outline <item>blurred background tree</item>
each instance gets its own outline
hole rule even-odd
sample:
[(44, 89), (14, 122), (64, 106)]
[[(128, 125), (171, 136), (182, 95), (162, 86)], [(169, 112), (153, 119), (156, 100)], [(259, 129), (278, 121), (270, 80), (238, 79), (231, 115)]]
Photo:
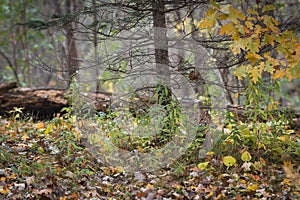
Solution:
[[(115, 1), (93, 0), (88, 1), (76, 0), (23, 0), (19, 1), (7, 0), (0, 0), (0, 82), (15, 81), (21, 86), (36, 87), (47, 87), (68, 88), (73, 75), (80, 74), (82, 80), (90, 86), (92, 91), (113, 91), (112, 87), (121, 79), (125, 80), (129, 79), (137, 81), (142, 74), (147, 81), (147, 74), (151, 73), (156, 65), (156, 71), (162, 70), (159, 64), (166, 66), (165, 71), (171, 79), (174, 90), (184, 88), (189, 83), (194, 90), (187, 90), (183, 96), (194, 94), (201, 96), (208, 96), (207, 89), (214, 87), (224, 87), (226, 94), (226, 100), (231, 104), (243, 104), (243, 99), (234, 99), (234, 94), (242, 92), (246, 88), (246, 83), (237, 79), (233, 74), (233, 70), (244, 61), (242, 57), (235, 57), (231, 55), (228, 46), (224, 45), (228, 38), (209, 32), (204, 32), (198, 28), (199, 22), (209, 8), (211, 1), (203, 0), (180, 0), (176, 1), (158, 0), (141, 0)], [(231, 4), (235, 8), (246, 13), (248, 9), (261, 10), (264, 5), (271, 4), (277, 8), (271, 13), (280, 23), (280, 29), (293, 30), (299, 35), (299, 0), (294, 0), (276, 1), (278, 0), (252, 1), (226, 0), (228, 1), (217, 1), (222, 5)], [(291, 82), (282, 81), (282, 102), (286, 105), (297, 105), (299, 93), (298, 89), (299, 81), (295, 80)], [(181, 78), (173, 76), (174, 72), (181, 74)]]

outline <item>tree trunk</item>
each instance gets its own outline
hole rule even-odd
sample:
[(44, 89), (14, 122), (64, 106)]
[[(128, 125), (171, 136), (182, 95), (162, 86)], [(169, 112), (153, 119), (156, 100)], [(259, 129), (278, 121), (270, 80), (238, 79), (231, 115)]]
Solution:
[(170, 72), (169, 65), (168, 48), (167, 31), (165, 15), (165, 5), (164, 0), (152, 0), (152, 6), (153, 12), (152, 10), (153, 19), (154, 41), (155, 55), (155, 59), (156, 71), (162, 80), (163, 82), (162, 84), (166, 84), (169, 85), (170, 83)]
[(150, 146), (159, 147), (163, 146), (169, 141), (173, 134), (172, 131), (174, 130), (173, 123), (174, 119), (173, 112), (176, 108), (172, 108), (172, 92), (170, 82), (170, 74), (169, 61), (168, 48), (167, 29), (165, 15), (165, 4), (164, 0), (152, 0), (153, 29), (154, 33), (155, 62), (157, 77), (159, 78), (156, 91), (157, 95), (157, 103), (164, 108), (165, 116), (166, 116), (163, 121), (163, 125), (161, 129), (154, 139), (150, 141)]
[[(76, 74), (76, 72), (79, 68), (78, 55), (77, 45), (76, 42), (75, 35), (74, 31), (76, 30), (76, 26), (75, 22), (69, 22), (66, 28), (67, 34), (66, 38), (67, 40), (67, 61), (68, 77), (67, 75), (68, 81), (68, 86), (69, 88), (72, 81), (73, 76), (77, 75)], [(76, 5), (76, 1), (74, 0), (66, 0), (66, 4), (67, 14), (71, 14), (75, 12)]]

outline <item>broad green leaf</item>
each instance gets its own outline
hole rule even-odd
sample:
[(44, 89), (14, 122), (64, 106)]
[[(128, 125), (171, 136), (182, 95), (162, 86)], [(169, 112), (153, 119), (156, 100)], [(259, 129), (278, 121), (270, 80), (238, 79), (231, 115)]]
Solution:
[(241, 158), (244, 162), (249, 162), (252, 158), (251, 154), (247, 151), (246, 151), (242, 153)]
[(229, 167), (233, 166), (236, 162), (236, 159), (234, 157), (230, 156), (226, 156), (223, 158), (223, 162), (225, 166)]

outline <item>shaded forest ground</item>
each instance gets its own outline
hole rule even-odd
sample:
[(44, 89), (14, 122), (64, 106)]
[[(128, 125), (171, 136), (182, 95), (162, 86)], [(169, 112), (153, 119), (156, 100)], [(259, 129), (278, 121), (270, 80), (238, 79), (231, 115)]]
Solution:
[[(186, 155), (180, 158), (169, 167), (155, 172), (125, 172), (122, 167), (105, 166), (82, 145), (81, 137), (69, 118), (58, 117), (46, 122), (34, 122), (30, 120), (16, 120), (20, 113), (16, 113), (14, 117), (8, 119), (0, 118), (0, 199), (145, 199), (149, 200), (154, 199), (298, 199), (300, 194), (299, 162), (299, 144), (300, 134), (299, 130), (293, 130), (285, 124), (273, 123), (266, 124), (264, 136), (256, 140), (248, 134), (249, 126), (229, 118), (225, 125), (225, 136), (219, 144), (202, 159), (198, 158), (197, 150), (197, 144), (189, 149)], [(237, 130), (241, 130), (239, 135), (241, 142), (233, 138), (239, 136), (233, 133)], [(230, 160), (235, 157), (235, 161)]]

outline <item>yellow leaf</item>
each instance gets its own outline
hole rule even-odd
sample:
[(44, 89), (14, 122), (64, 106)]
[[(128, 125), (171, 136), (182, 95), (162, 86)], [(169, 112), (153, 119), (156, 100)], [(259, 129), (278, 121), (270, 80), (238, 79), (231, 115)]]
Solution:
[(148, 189), (153, 189), (154, 188), (153, 184), (148, 183), (146, 187)]
[(247, 28), (252, 29), (253, 27), (253, 23), (250, 21), (245, 21), (245, 24)]
[(273, 76), (273, 79), (276, 79), (283, 78), (285, 74), (285, 69), (280, 69), (282, 70), (278, 70)]
[(282, 182), (282, 184), (291, 186), (291, 180), (287, 178), (284, 178)]
[(272, 35), (268, 34), (265, 34), (264, 38), (263, 39), (263, 43), (266, 45), (271, 44), (273, 47), (275, 45), (275, 41), (274, 43), (275, 39)]
[(258, 186), (257, 184), (252, 184), (254, 185), (248, 185), (247, 189), (251, 191), (257, 191), (255, 190), (259, 187)]
[(246, 59), (250, 61), (254, 64), (260, 59), (261, 59), (263, 58), (259, 55), (255, 53), (250, 52), (249, 51), (245, 57)]
[(220, 16), (219, 14), (219, 19), (222, 20), (226, 20), (228, 18), (228, 14), (221, 14)]
[(235, 41), (240, 39), (240, 35), (238, 31), (234, 33), (231, 38)]
[(232, 128), (232, 124), (228, 124), (226, 127), (227, 129), (232, 130), (233, 126)]
[(4, 186), (5, 187), (1, 186), (0, 189), (0, 193), (3, 195), (5, 195), (10, 192), (9, 188)]
[(258, 12), (254, 10), (250, 9), (248, 9), (247, 12), (249, 14), (258, 15)]
[(241, 158), (244, 162), (249, 162), (252, 158), (251, 154), (247, 151), (246, 151), (242, 153)]
[(258, 35), (260, 35), (262, 32), (262, 27), (259, 25), (255, 25), (254, 32)]
[(207, 193), (207, 198), (209, 198), (213, 196), (214, 192), (211, 191), (211, 193), (210, 191), (208, 195)]
[(229, 167), (233, 166), (236, 162), (236, 159), (234, 157), (230, 156), (226, 156), (223, 158), (223, 162), (225, 166)]
[(235, 18), (238, 18), (242, 20), (245, 20), (245, 16), (242, 12), (235, 9), (231, 6), (229, 8), (229, 12), (230, 18), (234, 21), (236, 21)]
[(44, 153), (44, 151), (43, 147), (38, 147), (38, 149), (37, 149), (39, 153), (42, 153), (40, 154)]
[(238, 99), (239, 93), (238, 92), (234, 94), (234, 98), (237, 99)]
[(296, 164), (294, 164), (290, 161), (284, 161), (284, 166), (293, 168), (295, 165)]
[(116, 173), (120, 173), (124, 172), (124, 168), (122, 166), (118, 166), (114, 168), (114, 172)]
[(213, 8), (211, 8), (206, 12), (206, 16), (215, 16), (217, 13), (218, 12), (217, 9)]
[(284, 136), (278, 136), (277, 139), (283, 141), (283, 142), (286, 141), (286, 137)]
[(266, 4), (268, 5), (264, 5), (262, 9), (263, 13), (267, 11), (270, 11), (275, 10), (275, 6), (271, 4)]
[(40, 122), (36, 124), (36, 128), (38, 129), (42, 129), (45, 128), (45, 124), (42, 122)]
[(210, 163), (208, 162), (203, 162), (201, 163), (200, 163), (196, 166), (201, 170), (205, 170), (206, 169), (208, 164)]
[(290, 134), (295, 133), (295, 130), (291, 130), (293, 129), (289, 130), (286, 130), (286, 134)]
[(232, 35), (237, 31), (235, 26), (231, 23), (229, 23), (224, 25), (223, 25), (220, 30), (220, 35), (224, 35), (225, 34), (229, 36)]
[(266, 63), (262, 62), (261, 61), (260, 66), (263, 70), (264, 68), (264, 71), (269, 72), (271, 74), (273, 74), (275, 70), (273, 66), (271, 65), (269, 61), (264, 62)]
[(257, 66), (255, 67), (251, 70), (250, 77), (252, 77), (252, 80), (255, 84), (257, 82), (259, 78), (261, 78), (262, 71), (261, 73), (261, 71)]
[(270, 111), (271, 111), (273, 107), (272, 104), (269, 104), (267, 110)]
[(105, 166), (99, 168), (103, 171), (103, 173), (106, 175), (110, 175), (111, 173), (111, 169), (108, 167), (103, 167)]
[(208, 156), (213, 156), (215, 153), (211, 151), (210, 151), (205, 154)]
[(21, 139), (24, 141), (25, 141), (30, 138), (28, 136), (27, 134), (24, 134)]
[(46, 135), (50, 133), (51, 130), (52, 132), (53, 125), (51, 123), (44, 132), (45, 135), (46, 133)]
[(264, 159), (260, 157), (259, 160), (261, 164), (261, 165), (266, 166), (266, 161)]
[(237, 76), (239, 80), (243, 80), (241, 79), (247, 76), (247, 69), (246, 71), (247, 66), (242, 65), (239, 67), (233, 72), (235, 76)]
[(205, 20), (201, 20), (198, 27), (200, 29), (208, 29), (208, 30), (212, 28), (214, 25), (215, 27), (215, 21), (214, 20), (204, 19)]

